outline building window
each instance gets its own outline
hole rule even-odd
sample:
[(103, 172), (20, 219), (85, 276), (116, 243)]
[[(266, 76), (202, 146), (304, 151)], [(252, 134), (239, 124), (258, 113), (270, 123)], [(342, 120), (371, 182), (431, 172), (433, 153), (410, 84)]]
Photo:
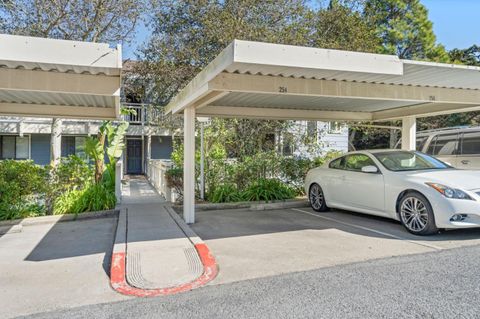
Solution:
[(341, 134), (342, 132), (343, 125), (339, 122), (333, 121), (328, 123), (328, 133), (331, 134)]
[(25, 137), (21, 137), (17, 136), (16, 139), (16, 152), (15, 157), (18, 159), (28, 159), (29, 157), (29, 138), (24, 136)]
[(0, 136), (0, 159), (27, 159), (30, 157), (29, 154), (30, 145), (29, 136), (22, 136), (24, 137), (9, 135)]
[(85, 145), (86, 137), (82, 136), (62, 136), (62, 157), (67, 157), (71, 155), (75, 155), (81, 158), (86, 158), (85, 147)]
[(283, 139), (282, 144), (283, 148), (282, 153), (284, 155), (290, 156), (288, 155), (293, 155), (294, 151), (295, 151), (294, 146), (294, 135), (290, 133), (286, 132), (283, 135)]

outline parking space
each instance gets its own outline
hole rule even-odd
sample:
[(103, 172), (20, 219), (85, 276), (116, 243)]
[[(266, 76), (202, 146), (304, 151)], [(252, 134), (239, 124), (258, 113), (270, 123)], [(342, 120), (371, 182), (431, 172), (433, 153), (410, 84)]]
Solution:
[(480, 244), (480, 230), (464, 230), (450, 231), (428, 237), (419, 237), (409, 234), (398, 222), (382, 218), (342, 211), (333, 211), (319, 214), (308, 208), (264, 211), (252, 211), (243, 209), (197, 212), (197, 222), (192, 227), (207, 243), (217, 259), (220, 269), (219, 277), (210, 284), (218, 284), (332, 266), (386, 257), (433, 252), (450, 248)]
[(25, 226), (21, 233), (8, 234), (0, 237), (0, 306), (2, 319), (21, 315), (94, 304), (127, 299), (114, 291), (109, 286), (109, 269), (114, 232), (116, 228), (116, 218), (102, 218), (89, 220), (30, 226)]

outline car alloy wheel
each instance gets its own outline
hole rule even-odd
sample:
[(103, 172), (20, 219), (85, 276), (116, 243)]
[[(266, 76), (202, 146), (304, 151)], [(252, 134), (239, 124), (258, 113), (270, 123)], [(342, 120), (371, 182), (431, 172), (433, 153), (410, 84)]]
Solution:
[(427, 208), (424, 202), (420, 199), (412, 196), (404, 198), (401, 204), (400, 211), (401, 218), (403, 223), (407, 229), (415, 233), (421, 232), (428, 226), (429, 220), (429, 216)]
[(319, 185), (317, 184), (313, 184), (310, 189), (309, 193), (309, 197), (310, 203), (312, 207), (315, 211), (322, 211), (326, 210), (325, 200), (324, 196), (323, 191)]

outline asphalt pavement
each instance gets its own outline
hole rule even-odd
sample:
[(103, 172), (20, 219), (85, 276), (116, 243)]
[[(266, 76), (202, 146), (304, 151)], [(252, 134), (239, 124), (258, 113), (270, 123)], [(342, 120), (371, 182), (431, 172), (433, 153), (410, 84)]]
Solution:
[(121, 302), (93, 305), (34, 315), (28, 318), (223, 318), (406, 318), (480, 318), (480, 274), (478, 263), (480, 256), (480, 245), (425, 253), (380, 259), (363, 262), (260, 278), (227, 284), (207, 286), (187, 293), (146, 299), (132, 299)]

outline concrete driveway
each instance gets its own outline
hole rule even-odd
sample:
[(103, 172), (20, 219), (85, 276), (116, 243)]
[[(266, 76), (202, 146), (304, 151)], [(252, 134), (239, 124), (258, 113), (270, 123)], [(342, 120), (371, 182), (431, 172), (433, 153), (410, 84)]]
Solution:
[(432, 252), (464, 246), (480, 244), (480, 229), (450, 231), (428, 237), (418, 237), (410, 234), (396, 221), (343, 211), (333, 211), (325, 213), (317, 213), (309, 208), (261, 211), (252, 211), (243, 209), (216, 211), (201, 211), (197, 213), (197, 223), (191, 227), (207, 244), (214, 253), (220, 268), (219, 276), (211, 284), (219, 284), (302, 271), (387, 257)]
[(5, 318), (28, 314), (127, 299), (110, 288), (108, 276), (113, 239), (116, 227), (116, 217), (80, 221), (64, 222), (23, 227), (23, 232), (0, 236), (0, 305), (1, 313), (0, 317)]

